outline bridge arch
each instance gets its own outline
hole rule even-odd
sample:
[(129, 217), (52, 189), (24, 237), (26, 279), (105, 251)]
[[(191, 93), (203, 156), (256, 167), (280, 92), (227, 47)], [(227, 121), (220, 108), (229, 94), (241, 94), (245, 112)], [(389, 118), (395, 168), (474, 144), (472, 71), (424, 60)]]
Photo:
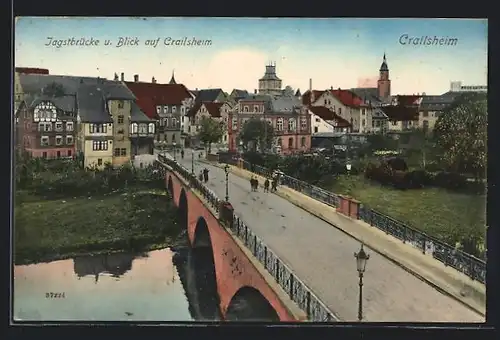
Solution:
[(249, 286), (244, 286), (239, 289), (229, 302), (225, 317), (225, 321), (259, 321), (276, 322), (280, 321), (279, 315), (268, 301), (259, 290)]
[(170, 196), (175, 202), (175, 199), (173, 185), (172, 175), (170, 175), (168, 176), (167, 185), (167, 189)]
[(208, 225), (204, 217), (199, 217), (196, 224), (192, 243), (191, 254), (191, 265), (195, 274), (196, 287), (203, 287), (208, 292), (214, 292), (207, 294), (207, 298), (211, 301), (204, 301), (203, 305), (205, 309), (202, 311), (202, 315), (212, 315), (217, 314), (221, 317), (219, 306), (220, 306), (220, 296), (218, 295), (217, 282), (214, 253)]

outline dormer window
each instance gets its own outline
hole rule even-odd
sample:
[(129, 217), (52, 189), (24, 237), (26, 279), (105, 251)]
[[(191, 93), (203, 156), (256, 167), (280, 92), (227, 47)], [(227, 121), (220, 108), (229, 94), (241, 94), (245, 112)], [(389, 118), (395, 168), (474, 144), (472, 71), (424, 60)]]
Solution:
[(249, 112), (249, 106), (245, 105), (244, 108), (244, 112)]
[(180, 112), (182, 113), (180, 114), (185, 114), (185, 108), (183, 105), (180, 110), (182, 110)]
[(254, 105), (254, 112), (259, 112), (259, 106), (258, 105)]
[(172, 113), (176, 113), (176, 106), (172, 106)]
[(164, 109), (164, 113), (168, 113), (169, 109), (168, 111), (168, 106), (164, 106), (163, 109)]
[(138, 124), (136, 123), (132, 123), (131, 126), (131, 132), (132, 134), (136, 134), (138, 131)]
[(155, 127), (154, 123), (149, 123), (148, 126), (148, 133), (150, 134), (154, 134), (155, 132)]
[(161, 108), (162, 110), (161, 106), (156, 106), (156, 113), (159, 114), (161, 113)]

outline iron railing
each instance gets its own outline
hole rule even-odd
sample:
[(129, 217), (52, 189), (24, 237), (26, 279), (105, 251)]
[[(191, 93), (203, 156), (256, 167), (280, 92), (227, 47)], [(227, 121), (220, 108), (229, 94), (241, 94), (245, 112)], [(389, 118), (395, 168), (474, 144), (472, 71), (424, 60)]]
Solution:
[[(450, 266), (470, 277), (471, 279), (476, 280), (482, 283), (486, 283), (486, 262), (470, 254), (464, 252), (435, 238), (413, 228), (397, 220), (361, 204), (358, 217), (365, 222), (399, 239), (403, 242), (411, 245), (419, 249), (425, 254), (429, 254), (435, 259), (441, 262), (446, 266)], [(280, 184), (291, 188), (312, 198), (334, 207), (339, 207), (339, 195), (325, 190), (305, 182), (286, 175), (281, 175)], [(261, 176), (269, 176), (272, 171), (264, 167), (252, 164), (243, 160), (243, 168)]]
[[(306, 313), (308, 320), (316, 322), (333, 322), (340, 321), (338, 317), (326, 307), (326, 305), (315, 295), (309, 287), (298, 278), (288, 266), (284, 264), (282, 260), (243, 222), (241, 218), (233, 213), (233, 220), (228, 227), (245, 245), (252, 253), (255, 257), (273, 277), (280, 286), (297, 305)], [(158, 159), (171, 168), (190, 183), (191, 187), (201, 193), (204, 198), (218, 213), (220, 204), (223, 201), (216, 196), (214, 192), (204, 186), (195, 175), (175, 161), (167, 158), (162, 155), (158, 155)]]

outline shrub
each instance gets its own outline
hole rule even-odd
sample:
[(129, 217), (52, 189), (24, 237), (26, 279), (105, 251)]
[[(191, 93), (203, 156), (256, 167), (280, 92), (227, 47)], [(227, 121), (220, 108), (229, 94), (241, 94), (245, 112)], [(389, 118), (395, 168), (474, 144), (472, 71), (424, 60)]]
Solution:
[(409, 188), (409, 186), (407, 180), (406, 174), (404, 171), (394, 170), (392, 173), (392, 178), (389, 179), (391, 183), (394, 188), (404, 190)]
[(434, 178), (433, 184), (437, 187), (453, 190), (464, 190), (467, 186), (467, 180), (465, 176), (456, 173), (446, 172), (442, 171), (437, 173)]
[(407, 184), (407, 188), (408, 188), (416, 189), (421, 188), (432, 185), (431, 184), (433, 179), (431, 174), (424, 170), (415, 170), (413, 171), (407, 172), (405, 176), (405, 180)]
[(397, 157), (393, 157), (386, 159), (385, 162), (388, 166), (394, 170), (403, 171), (407, 171), (408, 169), (407, 163), (406, 162), (403, 158)]

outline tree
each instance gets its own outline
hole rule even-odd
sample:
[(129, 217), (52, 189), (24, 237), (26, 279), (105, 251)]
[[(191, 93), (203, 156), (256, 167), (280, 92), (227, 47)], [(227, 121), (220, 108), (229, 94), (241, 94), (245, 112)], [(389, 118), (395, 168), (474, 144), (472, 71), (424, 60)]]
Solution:
[(487, 129), (487, 99), (486, 94), (478, 93), (465, 93), (457, 98), (453, 104), (443, 112), (436, 122), (434, 129), (437, 144), (440, 149), (444, 151), (440, 156), (442, 162), (451, 170), (455, 172), (468, 173), (473, 174), (476, 179), (484, 178), (485, 174), (487, 157), (486, 153)]
[(211, 118), (203, 117), (200, 123), (200, 130), (198, 136), (201, 142), (203, 143), (205, 147), (208, 147), (208, 153), (212, 152), (211, 151), (211, 144), (220, 141), (223, 135), (224, 131), (224, 124)]
[(257, 147), (261, 151), (266, 151), (270, 149), (273, 143), (274, 137), (274, 130), (271, 124), (267, 121), (255, 118), (252, 118), (244, 123), (238, 138), (243, 144), (243, 146), (246, 150), (249, 145), (252, 151), (257, 151)]
[(414, 128), (416, 129), (412, 129), (409, 140), (409, 150), (415, 151), (419, 153), (421, 158), (421, 165), (425, 168), (429, 160), (431, 155), (431, 151), (435, 151), (434, 147), (435, 143), (434, 135), (431, 131), (424, 129), (418, 128)]

